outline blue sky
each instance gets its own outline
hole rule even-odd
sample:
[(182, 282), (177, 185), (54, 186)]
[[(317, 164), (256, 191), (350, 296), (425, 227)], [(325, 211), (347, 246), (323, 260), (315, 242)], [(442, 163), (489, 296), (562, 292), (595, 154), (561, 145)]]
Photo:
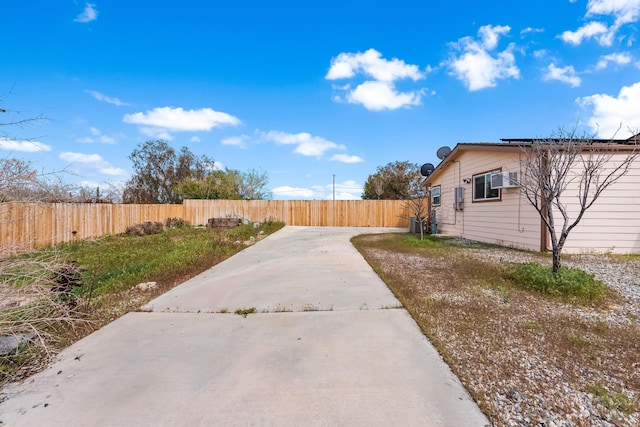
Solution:
[(528, 138), (548, 136), (560, 127), (574, 127), (607, 138), (630, 136), (627, 128), (640, 129), (640, 52), (637, 41), (640, 16), (640, 0), (572, 0), (435, 2), (399, 0), (392, 2), (348, 1), (220, 1), (184, 0), (180, 2), (103, 0), (88, 3), (71, 0), (5, 1), (0, 4), (3, 35), (0, 39), (0, 110), (0, 123), (42, 115), (47, 121), (22, 127), (0, 126), (0, 156), (22, 158), (42, 171), (63, 170), (63, 180), (95, 187), (128, 180), (132, 170), (128, 155), (144, 140), (162, 138), (178, 149), (184, 145), (197, 154), (206, 154), (225, 167), (244, 171), (251, 168), (266, 170), (273, 199), (331, 199), (335, 174), (336, 199), (359, 198), (366, 178), (382, 165), (397, 160), (437, 164), (436, 149), (462, 142), (497, 142), (502, 138)]

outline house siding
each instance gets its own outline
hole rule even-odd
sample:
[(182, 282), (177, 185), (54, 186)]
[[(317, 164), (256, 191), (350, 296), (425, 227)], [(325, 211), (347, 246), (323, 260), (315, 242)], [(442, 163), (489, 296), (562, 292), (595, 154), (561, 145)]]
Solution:
[[(640, 167), (640, 160), (637, 160), (627, 174), (614, 184), (605, 190), (591, 208), (586, 211), (581, 221), (570, 233), (564, 248), (564, 253), (615, 253), (619, 254), (640, 253)], [(579, 208), (577, 183), (573, 183), (566, 191), (566, 195), (562, 199), (566, 203), (571, 219), (575, 219)], [(609, 167), (613, 166), (616, 162), (615, 156), (609, 163)], [(556, 223), (557, 229), (561, 229), (561, 223)], [(625, 155), (618, 155), (618, 161)], [(556, 221), (562, 221), (560, 216)]]
[[(504, 152), (462, 151), (456, 158), (445, 159), (448, 164), (444, 165), (440, 175), (430, 182), (431, 186), (441, 185), (441, 206), (433, 208), (438, 224), (438, 232), (445, 235), (459, 236), (467, 239), (532, 250), (540, 250), (540, 219), (537, 213), (520, 193), (519, 189), (501, 189), (501, 200), (491, 201), (473, 202), (473, 183), (463, 183), (463, 179), (470, 179), (475, 175), (495, 170), (510, 171), (520, 171), (519, 152)], [(462, 211), (454, 211), (454, 191), (457, 186), (464, 187), (464, 205)]]

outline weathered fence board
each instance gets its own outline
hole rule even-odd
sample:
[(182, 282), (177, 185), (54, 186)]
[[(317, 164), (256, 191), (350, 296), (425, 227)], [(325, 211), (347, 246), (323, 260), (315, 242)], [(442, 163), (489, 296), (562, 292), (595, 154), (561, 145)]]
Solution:
[(347, 226), (370, 227), (408, 227), (408, 215), (405, 202), (396, 200), (341, 200), (337, 201), (313, 200), (186, 200), (180, 205), (105, 204), (49, 203), (26, 203), (18, 202), (0, 203), (0, 254), (9, 248), (36, 248), (70, 241), (124, 232), (128, 226), (145, 221), (164, 221), (168, 218), (178, 217), (193, 225), (205, 225), (209, 218), (245, 218), (253, 222), (280, 221), (293, 226)]

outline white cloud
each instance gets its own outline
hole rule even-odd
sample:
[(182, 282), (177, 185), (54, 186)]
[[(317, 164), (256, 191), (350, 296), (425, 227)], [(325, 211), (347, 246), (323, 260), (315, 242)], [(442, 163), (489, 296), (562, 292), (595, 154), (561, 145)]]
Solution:
[(500, 36), (504, 35), (509, 33), (511, 29), (509, 26), (498, 26), (484, 25), (478, 30), (478, 34), (482, 42), (482, 46), (487, 50), (494, 50), (497, 46)]
[(101, 135), (99, 139), (99, 141), (102, 143), (109, 144), (113, 144), (117, 141), (114, 138), (106, 135)]
[(587, 4), (586, 18), (590, 18), (596, 16), (607, 18), (613, 18), (613, 24), (609, 27), (601, 22), (593, 21), (587, 23), (576, 31), (566, 31), (559, 37), (566, 42), (575, 45), (580, 45), (584, 40), (595, 38), (601, 46), (611, 46), (617, 33), (623, 25), (631, 23), (637, 22), (640, 17), (640, 0), (589, 0)]
[[(624, 138), (631, 135), (626, 135), (626, 129), (628, 128), (636, 130), (640, 129), (640, 111), (637, 107), (640, 103), (640, 81), (630, 86), (622, 87), (617, 97), (612, 96), (605, 94), (596, 94), (589, 96), (579, 98), (575, 101), (584, 108), (589, 110), (591, 115), (588, 121), (588, 125), (603, 138), (610, 138), (615, 135), (618, 138)], [(624, 135), (616, 134), (619, 129), (625, 133)]]
[(112, 166), (109, 162), (105, 160), (98, 154), (88, 154), (72, 152), (64, 152), (59, 155), (59, 159), (72, 163), (80, 164), (88, 168), (94, 169), (99, 173), (112, 176), (120, 176), (128, 174), (125, 170)]
[(99, 101), (104, 102), (118, 106), (129, 106), (130, 104), (122, 101), (117, 98), (115, 98), (109, 97), (97, 91), (91, 90), (85, 90), (85, 92), (89, 94), (94, 98)]
[(619, 26), (628, 23), (637, 21), (640, 16), (640, 0), (589, 0), (587, 7), (587, 11), (586, 16), (600, 15), (611, 16), (615, 18), (615, 26)]
[(374, 111), (381, 111), (387, 109), (391, 110), (407, 106), (420, 105), (421, 99), (421, 92), (398, 92), (394, 86), (388, 82), (372, 81), (368, 81), (359, 85), (353, 90), (347, 93), (346, 98), (347, 103), (360, 104), (369, 110)]
[(360, 199), (363, 191), (363, 187), (359, 185), (354, 181), (348, 180), (341, 183), (336, 183), (335, 186), (331, 183), (326, 185), (316, 185), (309, 188), (302, 187), (284, 186), (277, 187), (272, 190), (274, 197), (285, 197), (295, 199), (304, 199), (331, 200), (334, 196), (334, 187), (335, 189), (335, 196), (336, 200), (353, 200)]
[(139, 130), (140, 132), (150, 138), (157, 139), (161, 139), (169, 141), (173, 140), (173, 136), (169, 133), (167, 129), (156, 127), (139, 126)]
[(115, 176), (120, 176), (125, 175), (128, 173), (126, 171), (120, 168), (115, 167), (111, 166), (103, 166), (99, 168), (99, 172), (106, 175)]
[(94, 143), (115, 144), (117, 140), (113, 137), (107, 135), (103, 135), (99, 129), (94, 127), (90, 127), (89, 130), (93, 137), (85, 137), (77, 138), (76, 141), (80, 143)]
[(98, 15), (98, 11), (95, 4), (86, 3), (85, 8), (74, 20), (74, 22), (84, 23), (88, 23), (96, 20)]
[(545, 31), (543, 28), (538, 28), (528, 27), (520, 31), (521, 36), (523, 36), (526, 34), (528, 34), (541, 33)]
[(496, 86), (497, 80), (509, 78), (519, 79), (521, 70), (516, 66), (513, 52), (515, 45), (511, 44), (504, 50), (493, 55), (489, 52), (496, 48), (501, 35), (508, 34), (510, 27), (506, 26), (492, 26), (488, 25), (480, 28), (478, 32), (480, 40), (475, 40), (471, 37), (465, 37), (450, 45), (456, 50), (461, 51), (459, 56), (453, 55), (447, 64), (453, 76), (464, 82), (469, 90), (473, 91)]
[(332, 59), (330, 68), (325, 78), (328, 80), (334, 80), (354, 77), (357, 74), (363, 74), (378, 81), (391, 82), (401, 79), (409, 78), (415, 81), (425, 78), (425, 76), (416, 65), (408, 64), (401, 60), (394, 58), (390, 61), (383, 58), (380, 52), (374, 49), (370, 49), (363, 53), (341, 53), (337, 57)]
[(271, 131), (261, 134), (263, 139), (274, 142), (281, 145), (297, 145), (293, 152), (299, 154), (306, 156), (312, 156), (321, 157), (326, 151), (333, 150), (343, 150), (347, 148), (343, 145), (340, 145), (320, 137), (314, 136), (308, 133), (304, 132), (296, 134), (292, 134), (276, 131)]
[(542, 59), (548, 55), (548, 51), (544, 49), (540, 49), (539, 50), (535, 50), (532, 54), (534, 58), (538, 59)]
[(361, 195), (363, 191), (363, 187), (352, 180), (348, 180), (343, 182), (336, 182), (335, 187), (334, 187), (333, 183), (322, 186), (314, 186), (313, 189), (318, 193), (324, 195), (320, 198), (327, 200), (332, 200), (335, 188), (335, 200), (352, 200), (361, 199)]
[(342, 53), (336, 58), (332, 59), (330, 68), (328, 72), (325, 77), (328, 80), (332, 80), (348, 78), (354, 77), (356, 75), (354, 67), (352, 63), (356, 61), (350, 61), (348, 57), (344, 57), (347, 55), (355, 55)]
[(579, 45), (586, 39), (596, 38), (601, 46), (607, 46), (611, 45), (613, 35), (607, 26), (599, 22), (589, 22), (575, 32), (567, 30), (559, 36), (564, 42), (574, 45)]
[(0, 150), (26, 152), (35, 153), (33, 152), (51, 151), (51, 146), (39, 142), (27, 140), (17, 140), (6, 138), (0, 138)]
[(596, 65), (595, 69), (599, 70), (607, 68), (610, 63), (613, 63), (617, 65), (626, 65), (631, 63), (632, 59), (631, 55), (625, 52), (626, 53), (615, 53), (607, 55), (601, 56), (600, 60)]
[(333, 161), (335, 161), (343, 163), (355, 163), (364, 162), (364, 159), (358, 156), (353, 155), (341, 154), (335, 154), (328, 160)]
[(197, 143), (201, 142), (201, 140), (198, 136), (194, 136), (189, 139), (189, 142), (193, 143)]
[(208, 108), (204, 108), (197, 110), (185, 110), (181, 108), (165, 107), (161, 107), (143, 112), (139, 112), (131, 114), (126, 114), (123, 118), (123, 122), (133, 124), (142, 125), (140, 131), (146, 135), (171, 140), (169, 132), (176, 131), (209, 131), (213, 128), (225, 125), (230, 125), (235, 126), (241, 123), (239, 119), (231, 115)]
[(420, 104), (422, 91), (399, 92), (395, 86), (395, 81), (403, 79), (410, 79), (414, 81), (424, 79), (431, 68), (421, 71), (417, 65), (408, 64), (401, 60), (396, 58), (389, 60), (382, 58), (382, 54), (374, 49), (370, 49), (365, 52), (351, 53), (342, 53), (332, 59), (330, 68), (324, 78), (328, 80), (333, 80), (353, 78), (360, 74), (367, 80), (352, 89), (351, 83), (341, 86), (333, 85), (334, 90), (344, 92), (344, 96), (334, 95), (332, 99), (337, 102), (347, 102), (362, 105), (366, 108), (373, 111), (380, 111), (390, 109), (396, 109)]
[(573, 66), (557, 67), (552, 62), (547, 68), (547, 73), (543, 76), (543, 80), (549, 81), (554, 80), (569, 84), (572, 87), (579, 87), (581, 84), (581, 78), (577, 76), (575, 70)]
[(87, 154), (71, 152), (64, 152), (59, 155), (61, 159), (69, 162), (78, 163), (95, 163), (100, 162), (104, 160), (100, 155), (96, 154)]
[(222, 144), (225, 145), (235, 146), (239, 148), (245, 148), (247, 147), (247, 143), (250, 139), (250, 137), (246, 135), (242, 135), (238, 136), (235, 136), (226, 138), (221, 141)]
[(272, 189), (272, 193), (276, 196), (304, 199), (318, 198), (318, 193), (314, 192), (314, 190), (308, 188), (285, 186), (280, 186)]

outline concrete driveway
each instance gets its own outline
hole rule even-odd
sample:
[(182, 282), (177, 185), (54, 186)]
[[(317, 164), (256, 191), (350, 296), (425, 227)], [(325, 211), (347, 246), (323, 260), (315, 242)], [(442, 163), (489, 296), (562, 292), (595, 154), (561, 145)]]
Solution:
[[(420, 426), (484, 426), (490, 424), (395, 297), (348, 241), (356, 234), (405, 230), (372, 228), (287, 227), (147, 304), (146, 311), (128, 314), (64, 350), (50, 368), (24, 382), (4, 388), (7, 398), (0, 406), (0, 426)], [(254, 307), (257, 313), (243, 317), (233, 312)]]

